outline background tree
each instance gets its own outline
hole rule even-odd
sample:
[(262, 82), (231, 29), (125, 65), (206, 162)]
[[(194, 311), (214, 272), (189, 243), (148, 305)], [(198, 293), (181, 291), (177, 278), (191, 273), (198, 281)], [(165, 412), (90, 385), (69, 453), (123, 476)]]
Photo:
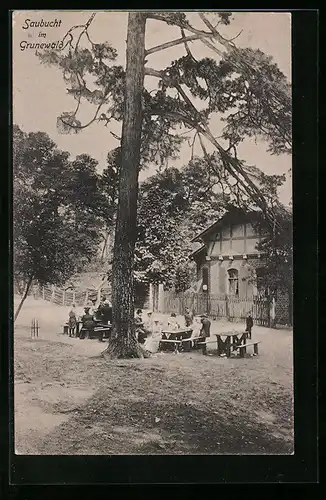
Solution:
[[(223, 36), (217, 25), (213, 25), (208, 15), (197, 13), (206, 28), (200, 30), (194, 27), (184, 13), (144, 12), (128, 14), (127, 61), (127, 76), (121, 66), (112, 65), (117, 53), (108, 43), (94, 43), (89, 33), (95, 14), (82, 26), (72, 27), (63, 39), (65, 48), (62, 53), (48, 52), (41, 56), (44, 63), (57, 65), (62, 71), (69, 93), (78, 101), (74, 112), (65, 112), (58, 119), (58, 125), (63, 132), (80, 130), (96, 120), (103, 121), (106, 125), (113, 120), (123, 121), (121, 152), (122, 156), (113, 271), (113, 281), (120, 289), (113, 298), (114, 320), (114, 329), (122, 338), (117, 342), (127, 355), (134, 355), (132, 294), (133, 284), (133, 251), (135, 240), (138, 173), (141, 153), (143, 167), (148, 160), (164, 161), (176, 152), (184, 139), (183, 130), (194, 131), (194, 138), (200, 141), (205, 157), (209, 156), (204, 142), (211, 144), (215, 150), (215, 172), (231, 189), (236, 196), (245, 195), (260, 208), (269, 224), (274, 224), (275, 219), (261, 191), (243, 162), (237, 158), (237, 146), (248, 135), (268, 140), (272, 155), (291, 151), (291, 98), (290, 87), (284, 76), (270, 58), (258, 50), (238, 49), (234, 43)], [(180, 29), (180, 38), (145, 50), (145, 23), (148, 18)], [(186, 55), (160, 71), (146, 66), (150, 55), (179, 44), (184, 44)], [(82, 98), (97, 105), (95, 115), (88, 124), (82, 125), (78, 117), (78, 113)], [(195, 41), (205, 44), (214, 54), (215, 58), (195, 59), (188, 44)], [(225, 123), (221, 141), (217, 140), (209, 126), (209, 118), (217, 113)], [(158, 88), (150, 91), (143, 87), (144, 74), (158, 79)], [(215, 15), (220, 26), (230, 24), (231, 14), (223, 12)], [(200, 110), (194, 105), (195, 99), (200, 99), (203, 105)], [(122, 305), (125, 311), (122, 318), (118, 310)], [(128, 175), (126, 168), (127, 164), (132, 168)], [(133, 108), (133, 120), (129, 117)], [(123, 257), (126, 264), (121, 268)]]
[(270, 205), (273, 209), (274, 219), (274, 224), (266, 228), (266, 224), (263, 219), (259, 222), (257, 228), (264, 236), (256, 248), (264, 253), (265, 272), (263, 278), (263, 285), (265, 289), (269, 289), (272, 294), (276, 294), (278, 290), (287, 293), (289, 297), (291, 306), (292, 298), (293, 274), (293, 226), (291, 210), (283, 206), (278, 200), (277, 189), (285, 180), (285, 176), (271, 175), (261, 175), (261, 188)]
[[(103, 246), (101, 258), (101, 265), (103, 265), (105, 257), (109, 254), (110, 240), (113, 240), (114, 236), (114, 230), (118, 203), (119, 191), (119, 180), (121, 161), (121, 148), (116, 148), (108, 153), (107, 158), (106, 165), (100, 177), (100, 183), (99, 183), (103, 201), (102, 205), (100, 208), (103, 218), (104, 223), (103, 234)], [(109, 265), (112, 266), (112, 258), (110, 258)]]
[(264, 276), (264, 285), (270, 289), (272, 293), (279, 291), (287, 292), (291, 298), (292, 293), (293, 279), (293, 263), (292, 259), (293, 251), (293, 234), (292, 215), (288, 210), (281, 206), (275, 210), (276, 213), (275, 217), (278, 223), (274, 231), (268, 233), (262, 240), (258, 247), (264, 254), (265, 273)]
[(138, 217), (138, 237), (135, 254), (135, 266), (137, 279), (147, 283), (162, 283), (167, 287), (175, 286), (184, 288), (189, 281), (191, 270), (191, 266), (188, 260), (188, 256), (192, 249), (191, 239), (200, 231), (213, 222), (224, 213), (227, 203), (226, 199), (215, 189), (218, 184), (217, 178), (210, 175), (205, 162), (199, 158), (194, 158), (189, 164), (180, 169), (171, 167), (152, 176), (141, 184), (139, 196)]
[[(85, 264), (90, 261), (99, 241), (97, 228), (101, 223), (100, 217), (97, 213), (97, 177), (95, 171), (97, 163), (86, 154), (69, 163), (69, 153), (60, 151), (47, 134), (41, 132), (25, 134), (18, 126), (13, 127), (13, 183), (14, 193), (13, 200), (14, 274), (17, 280), (23, 280), (26, 285), (24, 294), (15, 314), (16, 320), (32, 283), (36, 281), (42, 285), (48, 283), (62, 285), (75, 272), (84, 268)], [(85, 178), (90, 186), (90, 191), (85, 190)]]

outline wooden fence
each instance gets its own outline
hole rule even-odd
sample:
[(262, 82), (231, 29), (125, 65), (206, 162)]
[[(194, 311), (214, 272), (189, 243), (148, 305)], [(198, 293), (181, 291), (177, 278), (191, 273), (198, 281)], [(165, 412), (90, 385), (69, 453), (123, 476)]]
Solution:
[(184, 314), (185, 308), (188, 307), (193, 310), (195, 315), (206, 314), (214, 318), (224, 318), (230, 321), (244, 321), (250, 311), (253, 318), (254, 323), (263, 326), (270, 326), (270, 301), (266, 298), (254, 297), (250, 299), (240, 299), (236, 297), (226, 296), (220, 296), (201, 293), (189, 292), (179, 294), (169, 291), (164, 291), (164, 312), (169, 314), (173, 312), (179, 315)]
[[(52, 286), (48, 285), (42, 286), (36, 286), (34, 285), (29, 291), (28, 295), (32, 296), (36, 299), (42, 299), (58, 305), (71, 306), (73, 303), (77, 306), (85, 306), (89, 300), (97, 298), (98, 294), (98, 290), (94, 289), (80, 290), (70, 290), (72, 289), (65, 290)], [(103, 288), (101, 291), (101, 295), (105, 295), (109, 296), (109, 289)], [(14, 293), (17, 293), (16, 289)]]

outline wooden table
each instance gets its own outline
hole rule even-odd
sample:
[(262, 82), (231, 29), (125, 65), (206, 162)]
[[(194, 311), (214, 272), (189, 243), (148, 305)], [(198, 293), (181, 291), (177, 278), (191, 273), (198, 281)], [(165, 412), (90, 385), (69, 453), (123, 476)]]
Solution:
[[(231, 355), (231, 349), (240, 345), (245, 344), (248, 336), (248, 332), (222, 332), (215, 335), (217, 339), (217, 349), (218, 355), (224, 354), (228, 357), (232, 356)], [(223, 341), (222, 337), (225, 337)]]
[(188, 350), (186, 344), (191, 341), (192, 330), (190, 327), (185, 329), (171, 330), (163, 330), (161, 339), (159, 343), (158, 349), (159, 351), (164, 350), (163, 348), (164, 344), (170, 352), (172, 349), (175, 353), (180, 352), (184, 346), (184, 350)]
[[(85, 329), (85, 338), (97, 338), (102, 331), (104, 335), (105, 334), (107, 334), (105, 338), (110, 336), (110, 335), (112, 328), (112, 324), (105, 325), (101, 324), (101, 320), (94, 320), (95, 325), (91, 336), (89, 331)], [(79, 327), (77, 336), (80, 336), (80, 333), (82, 329), (82, 321), (78, 321)]]

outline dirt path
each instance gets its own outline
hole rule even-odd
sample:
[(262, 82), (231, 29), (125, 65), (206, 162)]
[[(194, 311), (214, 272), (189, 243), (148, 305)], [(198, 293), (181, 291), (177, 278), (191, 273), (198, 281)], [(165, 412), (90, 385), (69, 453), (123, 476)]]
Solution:
[(114, 361), (108, 362), (97, 356), (104, 348), (98, 341), (73, 339), (54, 333), (53, 328), (42, 328), (42, 339), (30, 340), (28, 328), (17, 327), (15, 333), (15, 429), (17, 454), (186, 454), (247, 453), (290, 454), (293, 446), (292, 425), (292, 337), (290, 333), (257, 328), (256, 337), (263, 340), (258, 358), (226, 359), (211, 356), (205, 357), (198, 353), (177, 355), (169, 354), (158, 354), (147, 360)]

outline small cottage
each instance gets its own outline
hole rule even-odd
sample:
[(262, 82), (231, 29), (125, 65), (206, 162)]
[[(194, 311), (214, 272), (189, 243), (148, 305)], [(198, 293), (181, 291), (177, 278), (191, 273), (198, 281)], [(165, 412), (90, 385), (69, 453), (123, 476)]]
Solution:
[(257, 224), (259, 220), (259, 212), (245, 213), (239, 210), (232, 210), (194, 238), (193, 242), (201, 243), (201, 246), (190, 255), (197, 265), (197, 276), (196, 291), (218, 296), (232, 296), (245, 300), (266, 293), (262, 288), (262, 277), (264, 273), (263, 256), (257, 249), (257, 244), (263, 236), (257, 228)]

